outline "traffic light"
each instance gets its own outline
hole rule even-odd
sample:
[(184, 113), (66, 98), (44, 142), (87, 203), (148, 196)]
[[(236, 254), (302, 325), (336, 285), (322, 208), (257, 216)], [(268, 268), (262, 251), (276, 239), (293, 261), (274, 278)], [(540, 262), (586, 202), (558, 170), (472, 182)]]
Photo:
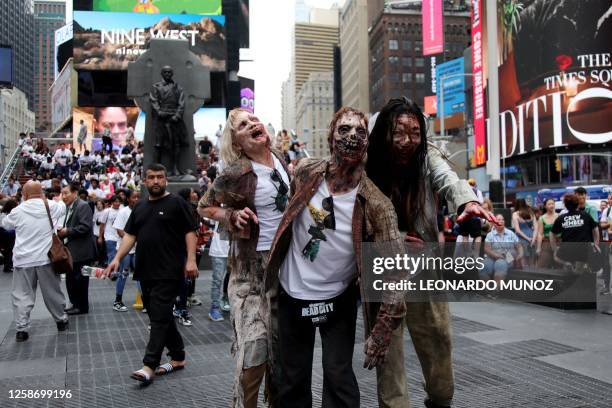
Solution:
[(561, 161), (560, 159), (556, 159), (555, 162), (555, 169), (557, 172), (561, 172)]

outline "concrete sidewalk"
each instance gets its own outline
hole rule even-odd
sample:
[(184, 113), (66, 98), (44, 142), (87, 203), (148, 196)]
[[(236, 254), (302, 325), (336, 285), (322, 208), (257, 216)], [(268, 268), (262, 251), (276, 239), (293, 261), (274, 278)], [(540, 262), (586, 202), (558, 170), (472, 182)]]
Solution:
[[(128, 377), (131, 371), (140, 367), (143, 353), (148, 336), (147, 315), (131, 309), (126, 313), (113, 312), (114, 284), (108, 281), (92, 281), (90, 285), (90, 314), (72, 318), (68, 332), (58, 334), (39, 293), (33, 315), (33, 325), (28, 342), (16, 344), (10, 301), (11, 275), (0, 273), (0, 330), (4, 335), (0, 348), (0, 407), (148, 407), (170, 406), (193, 407), (229, 407), (234, 364), (229, 352), (232, 332), (229, 321), (214, 323), (207, 319), (210, 279), (210, 271), (203, 271), (196, 288), (206, 305), (192, 308), (194, 326), (180, 328), (185, 340), (188, 362), (185, 370), (157, 379), (150, 387), (142, 388)], [(541, 306), (516, 304), (480, 303), (456, 303), (451, 306), (453, 315), (455, 372), (456, 380), (455, 407), (476, 408), (536, 407), (573, 408), (583, 407), (602, 408), (612, 407), (612, 317), (591, 311), (561, 311)], [(360, 387), (362, 407), (377, 407), (375, 373), (363, 369), (363, 327), (359, 317), (354, 364)], [(421, 408), (423, 397), (420, 369), (408, 335), (406, 335), (406, 363), (412, 406)], [(71, 398), (38, 400), (10, 399), (10, 390), (44, 390), (71, 390)], [(316, 344), (313, 374), (313, 406), (320, 406), (322, 379), (320, 342)], [(126, 287), (125, 304), (131, 306), (136, 286), (130, 280)]]

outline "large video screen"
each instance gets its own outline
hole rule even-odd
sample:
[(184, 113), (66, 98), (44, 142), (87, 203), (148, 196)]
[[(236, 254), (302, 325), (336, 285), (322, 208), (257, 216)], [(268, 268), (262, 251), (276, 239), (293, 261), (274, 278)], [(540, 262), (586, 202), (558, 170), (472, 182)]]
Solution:
[(197, 14), (218, 15), (222, 14), (222, 0), (93, 0), (93, 11), (100, 11), (123, 12), (131, 12), (153, 14), (167, 13), (172, 14)]
[(508, 23), (502, 23), (498, 25), (499, 57), (497, 64), (499, 68), (501, 137), (507, 142), (502, 144), (502, 155), (508, 157), (527, 153), (545, 148), (577, 144), (602, 144), (612, 141), (612, 130), (610, 119), (612, 115), (612, 60), (610, 56), (612, 51), (612, 20), (609, 1), (595, 0), (567, 1), (547, 0), (523, 0), (524, 7), (508, 16)]
[(202, 63), (210, 68), (211, 72), (225, 72), (226, 53), (225, 32), (225, 17), (214, 15), (168, 14), (141, 14), (112, 12), (74, 11), (74, 65), (76, 70), (127, 70), (128, 63), (135, 61), (148, 49), (148, 44), (152, 38), (186, 39), (190, 44), (191, 51), (198, 55)]
[(80, 152), (79, 136), (82, 120), (87, 129), (86, 137), (83, 141), (84, 148), (94, 152), (102, 149), (102, 135), (106, 126), (110, 131), (113, 144), (113, 150), (119, 150), (126, 144), (126, 140), (130, 131), (134, 131), (139, 114), (139, 109), (135, 107), (81, 107), (73, 109), (73, 135), (74, 141), (73, 145), (78, 152)]
[[(226, 120), (226, 108), (201, 108), (195, 112), (193, 120), (195, 133), (194, 138), (202, 140), (205, 135), (214, 145), (217, 140), (216, 134), (219, 129), (219, 126), (225, 126)], [(144, 136), (146, 121), (146, 116), (144, 112), (141, 111), (136, 124), (135, 131), (136, 138), (139, 142), (144, 140)]]
[(0, 46), (0, 83), (5, 84), (12, 84), (13, 80), (13, 51), (11, 47), (7, 46)]

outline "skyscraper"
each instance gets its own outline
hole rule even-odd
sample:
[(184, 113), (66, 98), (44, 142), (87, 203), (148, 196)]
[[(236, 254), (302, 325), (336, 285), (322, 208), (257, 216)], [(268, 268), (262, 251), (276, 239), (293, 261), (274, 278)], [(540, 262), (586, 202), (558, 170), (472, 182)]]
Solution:
[(342, 105), (356, 108), (366, 113), (369, 113), (369, 43), (367, 27), (368, 15), (367, 0), (347, 0), (340, 14), (341, 77), (342, 99)]
[(332, 72), (334, 67), (333, 54), (334, 47), (338, 44), (339, 40), (338, 19), (338, 9), (326, 10), (316, 10), (314, 8), (311, 12), (311, 18), (309, 23), (295, 23), (294, 35), (292, 66), (292, 77), (294, 89), (294, 94), (297, 101), (297, 96), (302, 86), (308, 79), (311, 73), (320, 72)]
[(33, 105), (33, 79), (35, 63), (33, 42), (34, 34), (34, 29), (33, 0), (2, 0), (2, 7), (0, 7), (0, 44), (9, 45), (13, 47), (14, 61), (14, 86), (24, 92), (31, 108)]
[(54, 80), (54, 65), (55, 53), (54, 34), (56, 30), (65, 24), (65, 0), (34, 0), (34, 15), (35, 37), (32, 47), (35, 53), (35, 69), (33, 81), (34, 87), (33, 93), (34, 99), (33, 107), (36, 115), (36, 127), (37, 131), (53, 131), (50, 129), (51, 117), (51, 104), (49, 92), (49, 88), (52, 84)]

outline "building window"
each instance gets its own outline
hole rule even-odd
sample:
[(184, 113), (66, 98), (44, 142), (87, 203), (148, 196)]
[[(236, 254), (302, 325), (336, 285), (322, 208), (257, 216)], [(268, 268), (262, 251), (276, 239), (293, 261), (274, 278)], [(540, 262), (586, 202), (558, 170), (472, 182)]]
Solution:
[(390, 74), (389, 73), (389, 77), (390, 81), (394, 82), (398, 82), (399, 80), (399, 73), (395, 72), (394, 72)]
[(406, 40), (402, 41), (402, 49), (405, 50), (410, 50), (412, 47), (412, 42), (409, 40)]
[(418, 73), (415, 75), (416, 83), (420, 84), (425, 82), (425, 74), (423, 73)]
[(410, 73), (403, 73), (402, 76), (402, 81), (403, 83), (407, 83), (412, 82), (412, 74)]
[(415, 58), (415, 66), (418, 67), (424, 67), (424, 58), (418, 57), (419, 58)]
[(394, 65), (398, 63), (399, 61), (399, 57), (395, 56), (390, 56), (388, 59), (390, 64)]
[(403, 57), (402, 60), (402, 66), (407, 67), (411, 67), (412, 65), (412, 58), (410, 57)]
[(398, 41), (396, 40), (389, 40), (389, 49), (392, 50), (398, 50), (399, 46), (398, 45)]

